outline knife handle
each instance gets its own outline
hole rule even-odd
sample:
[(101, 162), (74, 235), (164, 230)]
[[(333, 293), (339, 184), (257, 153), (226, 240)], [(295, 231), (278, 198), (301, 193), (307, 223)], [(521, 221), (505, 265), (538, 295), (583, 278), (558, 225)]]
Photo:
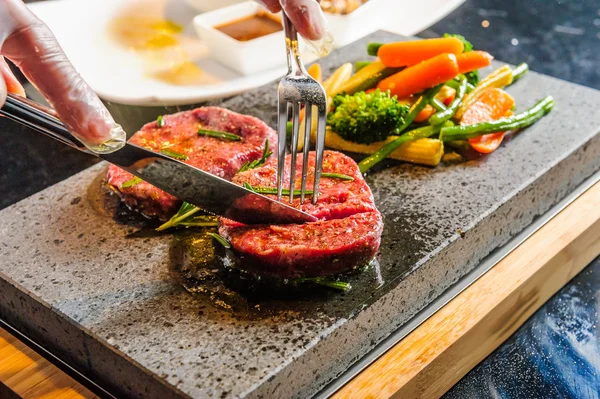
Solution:
[(70, 132), (60, 120), (54, 110), (24, 97), (8, 93), (5, 105), (0, 110), (0, 115), (4, 116), (54, 139), (77, 150), (93, 155), (105, 153), (109, 153), (122, 148), (125, 142), (121, 140), (110, 140), (90, 149), (86, 146)]

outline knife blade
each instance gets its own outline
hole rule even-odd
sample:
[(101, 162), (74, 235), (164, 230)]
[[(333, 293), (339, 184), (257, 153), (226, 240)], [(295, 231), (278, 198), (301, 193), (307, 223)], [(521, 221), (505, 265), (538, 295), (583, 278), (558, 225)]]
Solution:
[(192, 204), (207, 212), (245, 224), (272, 224), (301, 223), (317, 221), (315, 217), (290, 206), (255, 192), (163, 154), (154, 152), (127, 142), (122, 149), (109, 154), (100, 154), (99, 157), (131, 173), (145, 181), (169, 193), (182, 200)]
[(91, 152), (76, 138), (65, 127), (56, 116), (53, 110), (35, 102), (9, 93), (4, 107), (0, 108), (0, 115), (5, 116), (80, 151), (99, 157), (127, 171), (178, 198), (194, 205), (207, 212), (245, 224), (272, 224), (301, 223), (318, 221), (315, 217), (292, 207), (223, 179), (160, 153), (154, 152), (127, 142), (124, 147), (112, 153), (106, 154), (99, 154)]

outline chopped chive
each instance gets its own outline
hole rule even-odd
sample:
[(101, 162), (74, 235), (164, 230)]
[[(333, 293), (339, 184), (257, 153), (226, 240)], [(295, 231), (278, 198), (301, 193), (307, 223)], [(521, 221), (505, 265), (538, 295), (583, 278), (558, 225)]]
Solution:
[(332, 178), (342, 179), (340, 180), (354, 181), (354, 178), (350, 176), (342, 174), (336, 173), (321, 173), (322, 178), (323, 177)]
[(122, 182), (121, 188), (130, 188), (142, 182), (143, 181), (142, 179), (138, 177), (135, 177), (131, 179), (123, 183)]
[(202, 129), (198, 129), (197, 134), (223, 139), (234, 141), (239, 141), (242, 139), (241, 136), (231, 133), (227, 132), (217, 131)]
[(159, 128), (162, 128), (164, 125), (164, 120), (163, 115), (159, 115), (157, 118), (157, 124)]
[(176, 159), (180, 160), (184, 160), (184, 161), (189, 159), (187, 155), (175, 152), (171, 150), (167, 149), (162, 149), (160, 152), (163, 154)]
[(228, 249), (231, 248), (231, 244), (224, 238), (218, 234), (216, 233), (208, 233), (208, 235), (209, 235), (221, 244), (223, 247)]
[(160, 226), (155, 231), (162, 231), (175, 226), (179, 225), (185, 221), (199, 211), (200, 209), (193, 205), (184, 201), (183, 203), (178, 211), (171, 219)]

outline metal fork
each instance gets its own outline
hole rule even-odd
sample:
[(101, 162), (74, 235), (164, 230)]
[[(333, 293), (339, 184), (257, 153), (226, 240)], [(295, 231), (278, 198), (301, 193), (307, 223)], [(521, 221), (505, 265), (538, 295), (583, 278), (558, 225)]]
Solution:
[(278, 137), (279, 141), (278, 152), (277, 186), (278, 200), (281, 201), (285, 168), (286, 144), (286, 131), (289, 109), (292, 108), (292, 119), (293, 127), (292, 132), (289, 198), (291, 204), (294, 198), (296, 166), (300, 125), (299, 120), (301, 105), (305, 105), (305, 127), (301, 189), (301, 203), (304, 202), (308, 169), (308, 158), (310, 147), (310, 138), (312, 126), (312, 119), (313, 105), (318, 112), (315, 168), (312, 200), (313, 204), (317, 202), (319, 185), (320, 181), (325, 143), (326, 113), (326, 95), (323, 87), (307, 73), (300, 56), (297, 31), (283, 11), (282, 15), (284, 30), (286, 38), (286, 46), (288, 69), (288, 73), (280, 82), (278, 88)]

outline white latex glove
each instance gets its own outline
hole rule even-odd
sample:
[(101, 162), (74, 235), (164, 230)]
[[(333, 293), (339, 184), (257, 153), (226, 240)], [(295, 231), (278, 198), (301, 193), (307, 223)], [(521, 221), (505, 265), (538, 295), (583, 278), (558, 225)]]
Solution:
[(4, 105), (7, 91), (24, 96), (24, 90), (11, 72), (3, 57), (12, 61), (44, 96), (57, 112), (61, 120), (78, 139), (91, 150), (98, 153), (106, 153), (114, 151), (122, 147), (126, 139), (126, 135), (121, 126), (116, 123), (99, 98), (77, 72), (64, 53), (49, 28), (30, 11), (21, 0), (0, 0), (0, 77), (0, 107)]
[(274, 13), (281, 11), (283, 9), (286, 14), (299, 33), (305, 38), (313, 41), (318, 40), (323, 38), (327, 31), (327, 26), (326, 21), (318, 0), (255, 0), (259, 3), (263, 5), (270, 11)]

